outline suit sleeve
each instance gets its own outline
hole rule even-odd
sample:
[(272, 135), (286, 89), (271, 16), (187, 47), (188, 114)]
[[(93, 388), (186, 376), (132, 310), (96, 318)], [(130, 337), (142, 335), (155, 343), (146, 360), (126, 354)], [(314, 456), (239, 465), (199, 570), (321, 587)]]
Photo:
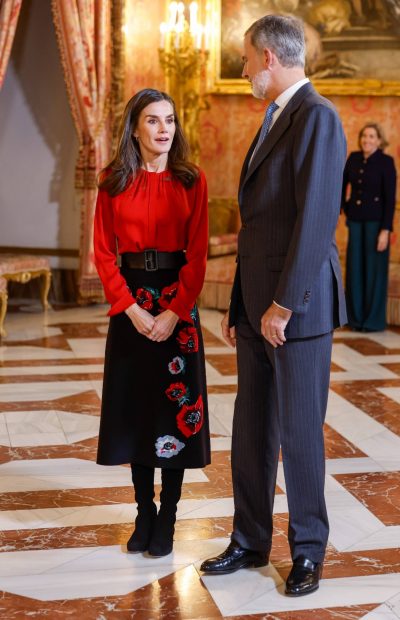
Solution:
[(313, 294), (313, 285), (330, 254), (340, 209), (343, 180), (343, 172), (346, 154), (346, 142), (340, 121), (334, 110), (322, 104), (311, 108), (304, 119), (301, 131), (295, 136), (293, 148), (293, 163), (295, 183), (295, 198), (297, 215), (286, 259), (274, 297), (276, 303), (297, 313), (302, 314), (306, 313)]
[(106, 191), (102, 190), (98, 192), (94, 222), (94, 262), (103, 285), (107, 301), (111, 304), (111, 308), (107, 315), (111, 316), (120, 313), (136, 302), (127, 285), (126, 281), (120, 273), (117, 263), (117, 255), (116, 240), (113, 217), (112, 200)]
[(208, 196), (206, 180), (204, 174), (200, 171), (200, 176), (195, 185), (191, 190), (193, 197), (193, 206), (191, 215), (188, 223), (187, 236), (186, 263), (181, 269), (179, 275), (179, 283), (177, 295), (170, 304), (169, 309), (176, 313), (180, 318), (190, 323), (193, 323), (190, 313), (202, 288), (204, 281), (206, 267), (208, 244)]
[(384, 168), (382, 181), (383, 207), (383, 217), (381, 227), (384, 230), (393, 230), (393, 220), (396, 198), (396, 170), (394, 165), (394, 161), (392, 157), (387, 157)]

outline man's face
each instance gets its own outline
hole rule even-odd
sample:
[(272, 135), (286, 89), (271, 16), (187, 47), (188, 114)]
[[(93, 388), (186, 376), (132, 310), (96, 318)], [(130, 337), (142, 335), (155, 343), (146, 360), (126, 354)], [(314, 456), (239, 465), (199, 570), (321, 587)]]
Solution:
[(270, 82), (270, 76), (267, 67), (265, 54), (261, 53), (251, 44), (250, 33), (244, 37), (244, 49), (242, 77), (246, 79), (250, 82), (254, 96), (259, 99), (267, 99), (267, 92)]

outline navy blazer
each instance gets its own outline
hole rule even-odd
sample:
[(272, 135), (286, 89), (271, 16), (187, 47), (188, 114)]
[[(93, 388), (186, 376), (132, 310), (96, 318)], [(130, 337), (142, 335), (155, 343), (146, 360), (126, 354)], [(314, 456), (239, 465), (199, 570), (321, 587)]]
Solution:
[(261, 317), (273, 301), (294, 311), (285, 331), (287, 338), (302, 338), (323, 334), (346, 322), (345, 302), (335, 236), (335, 231), (340, 210), (342, 182), (346, 153), (346, 143), (342, 126), (334, 106), (316, 92), (311, 84), (307, 83), (298, 90), (287, 104), (249, 164), (259, 133), (255, 137), (244, 162), (239, 189), (239, 204), (242, 222), (238, 243), (238, 266), (233, 287), (230, 309), (230, 326), (235, 324), (239, 305), (242, 300), (253, 328), (261, 334)]
[[(342, 207), (348, 219), (352, 221), (375, 221), (381, 223), (381, 229), (392, 230), (396, 193), (396, 172), (393, 158), (385, 153), (380, 148), (366, 159), (361, 151), (352, 152), (346, 163), (343, 180)], [(352, 185), (350, 198), (346, 201), (346, 191), (348, 184)]]

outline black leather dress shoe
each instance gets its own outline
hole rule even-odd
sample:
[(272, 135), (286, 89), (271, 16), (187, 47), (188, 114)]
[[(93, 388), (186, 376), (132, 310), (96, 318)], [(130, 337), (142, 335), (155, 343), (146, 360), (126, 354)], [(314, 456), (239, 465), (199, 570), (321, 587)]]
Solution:
[(322, 563), (315, 563), (303, 556), (299, 556), (294, 562), (290, 573), (287, 579), (286, 584), (285, 594), (289, 596), (302, 596), (313, 592), (317, 590), (319, 586), (319, 580), (322, 574)]
[(239, 569), (243, 568), (264, 566), (268, 564), (268, 556), (266, 553), (244, 549), (233, 540), (229, 545), (226, 550), (216, 557), (204, 561), (199, 569), (207, 574), (225, 574), (234, 572)]

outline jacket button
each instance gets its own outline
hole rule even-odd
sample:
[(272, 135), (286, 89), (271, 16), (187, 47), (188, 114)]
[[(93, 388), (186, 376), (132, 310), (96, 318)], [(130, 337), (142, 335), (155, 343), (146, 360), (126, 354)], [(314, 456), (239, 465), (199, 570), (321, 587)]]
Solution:
[(362, 183), (362, 179), (358, 179), (358, 183)]
[(361, 200), (357, 200), (356, 203), (357, 205), (361, 205), (362, 203), (362, 201)]
[(377, 201), (375, 202), (379, 201), (379, 197), (374, 197), (374, 201)]
[(364, 169), (361, 168), (359, 171), (362, 175), (364, 173)]

